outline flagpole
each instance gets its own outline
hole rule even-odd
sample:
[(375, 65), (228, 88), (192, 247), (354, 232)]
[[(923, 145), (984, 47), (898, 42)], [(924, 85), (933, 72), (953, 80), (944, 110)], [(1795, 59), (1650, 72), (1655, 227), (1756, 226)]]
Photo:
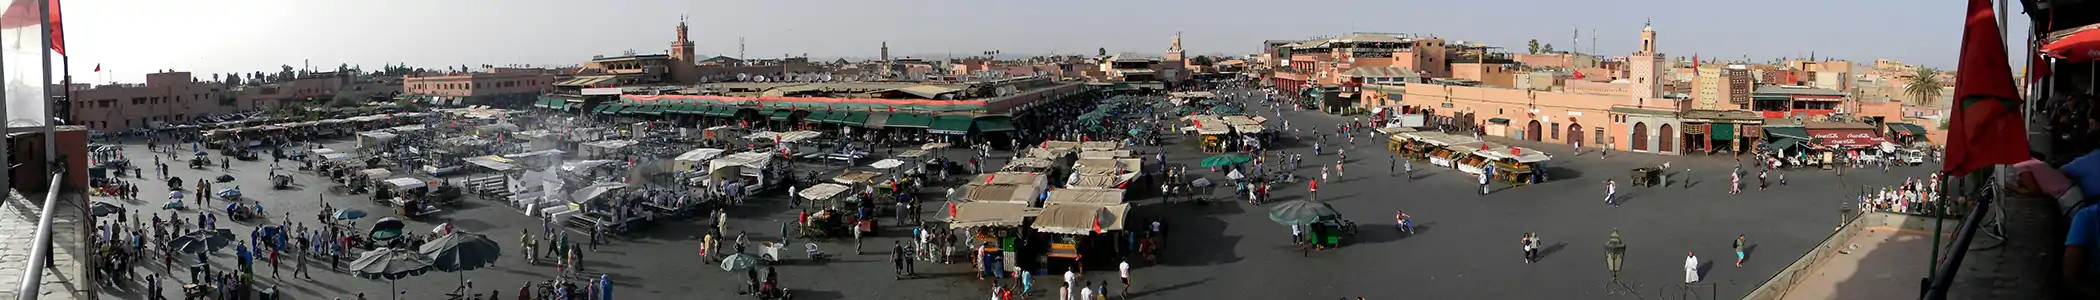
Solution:
[[(0, 172), (0, 189), (12, 189), (11, 179), (12, 171), (11, 155), (14, 148), (10, 147), (0, 147), (0, 170), (5, 170)], [(5, 71), (0, 71), (0, 100), (6, 100), (4, 96), (6, 90)], [(7, 105), (0, 103), (0, 126), (5, 126), (7, 113)], [(4, 59), (0, 59), (0, 70), (5, 70), (4, 64)]]
[[(48, 89), (51, 80), (50, 63), (52, 39), (51, 12), (51, 0), (38, 0), (42, 25), (40, 29), (44, 48), (40, 50), (43, 70), (41, 83), (46, 89), (39, 100), (44, 103), (40, 122), (44, 124), (44, 143), (45, 162), (47, 168), (55, 168), (58, 154), (55, 149), (56, 138), (55, 125), (52, 119), (53, 107), (49, 101), (52, 94)], [(55, 173), (61, 170), (50, 170)]]

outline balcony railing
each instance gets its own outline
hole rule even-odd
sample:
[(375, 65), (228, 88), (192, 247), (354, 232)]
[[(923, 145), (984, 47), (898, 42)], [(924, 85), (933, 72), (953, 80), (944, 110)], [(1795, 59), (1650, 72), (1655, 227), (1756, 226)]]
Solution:
[(35, 299), (41, 294), (39, 290), (42, 285), (42, 276), (52, 251), (52, 225), (60, 189), (60, 184), (63, 173), (51, 175), (49, 188), (40, 214), (37, 228), (34, 234), (34, 248), (30, 257), (25, 263), (29, 264), (18, 287), (18, 299), (27, 300)]

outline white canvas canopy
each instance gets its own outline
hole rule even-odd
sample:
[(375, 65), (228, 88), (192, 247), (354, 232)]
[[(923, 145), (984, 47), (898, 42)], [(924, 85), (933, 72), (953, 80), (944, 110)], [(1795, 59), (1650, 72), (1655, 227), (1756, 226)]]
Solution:
[(582, 188), (571, 194), (570, 200), (577, 203), (582, 203), (589, 202), (606, 193), (615, 190), (625, 188), (626, 184), (616, 183), (601, 182)]
[(709, 170), (719, 170), (728, 167), (742, 167), (757, 168), (761, 169), (766, 167), (770, 164), (772, 157), (769, 153), (761, 152), (742, 152), (718, 157), (709, 162)]
[(322, 155), (323, 160), (327, 162), (339, 162), (352, 160), (356, 158), (355, 156), (350, 154), (344, 153), (330, 153)]
[(1078, 157), (1082, 159), (1113, 159), (1134, 157), (1132, 150), (1109, 150), (1107, 151), (1084, 151), (1079, 153)]
[(1392, 126), (1387, 127), (1381, 127), (1374, 130), (1383, 134), (1392, 135), (1402, 133), (1412, 132), (1416, 132), (1417, 130), (1410, 128), (1406, 127)]
[(409, 189), (425, 187), (426, 183), (420, 179), (411, 177), (403, 177), (399, 178), (396, 178), (384, 180), (389, 184), (401, 189)]
[(703, 148), (689, 151), (677, 156), (674, 160), (675, 164), (674, 169), (683, 171), (694, 170), (704, 165), (704, 163), (717, 157), (726, 150), (721, 149)]
[(1513, 160), (1519, 163), (1532, 163), (1548, 161), (1552, 158), (1549, 154), (1537, 150), (1519, 147), (1500, 145), (1491, 145), (1490, 149), (1475, 151), (1474, 154), (1494, 160)]
[(584, 172), (601, 166), (619, 162), (612, 160), (586, 160), (582, 161), (564, 163), (560, 166), (562, 170), (568, 172)]
[(948, 143), (934, 142), (936, 143), (929, 143), (925, 144), (920, 147), (921, 150), (929, 150), (946, 148), (952, 146), (952, 144)]
[(358, 174), (366, 176), (370, 178), (383, 178), (390, 177), (394, 174), (390, 170), (384, 169), (375, 168), (373, 169), (367, 169), (359, 171), (358, 170)]
[(753, 140), (776, 141), (783, 143), (794, 143), (823, 136), (821, 132), (809, 131), (776, 132), (768, 131), (760, 131), (746, 135), (745, 138)]
[(500, 156), (492, 155), (487, 156), (473, 157), (463, 159), (465, 162), (496, 171), (506, 171), (513, 170), (517, 168), (514, 161)]
[(830, 183), (823, 183), (806, 188), (798, 191), (800, 197), (813, 201), (818, 201), (831, 200), (849, 190), (849, 187), (842, 185)]
[(926, 150), (914, 149), (912, 150), (908, 150), (897, 155), (896, 158), (909, 159), (917, 159), (925, 156), (930, 153)]

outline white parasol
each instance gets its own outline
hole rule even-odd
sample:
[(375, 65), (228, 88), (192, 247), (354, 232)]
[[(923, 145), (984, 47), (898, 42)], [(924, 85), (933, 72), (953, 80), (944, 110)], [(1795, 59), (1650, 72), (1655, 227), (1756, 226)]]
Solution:
[(1243, 179), (1244, 176), (1239, 170), (1235, 169), (1229, 172), (1226, 176), (1230, 179), (1235, 180)]

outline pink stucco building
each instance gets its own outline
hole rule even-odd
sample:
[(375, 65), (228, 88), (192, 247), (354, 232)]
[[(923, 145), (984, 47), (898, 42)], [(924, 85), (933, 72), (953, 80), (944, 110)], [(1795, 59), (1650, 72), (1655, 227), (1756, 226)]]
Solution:
[(73, 123), (85, 126), (91, 130), (109, 132), (141, 128), (147, 128), (151, 124), (180, 124), (198, 116), (231, 112), (242, 109), (221, 83), (196, 81), (190, 72), (162, 72), (147, 75), (146, 84), (115, 84), (73, 89)]

